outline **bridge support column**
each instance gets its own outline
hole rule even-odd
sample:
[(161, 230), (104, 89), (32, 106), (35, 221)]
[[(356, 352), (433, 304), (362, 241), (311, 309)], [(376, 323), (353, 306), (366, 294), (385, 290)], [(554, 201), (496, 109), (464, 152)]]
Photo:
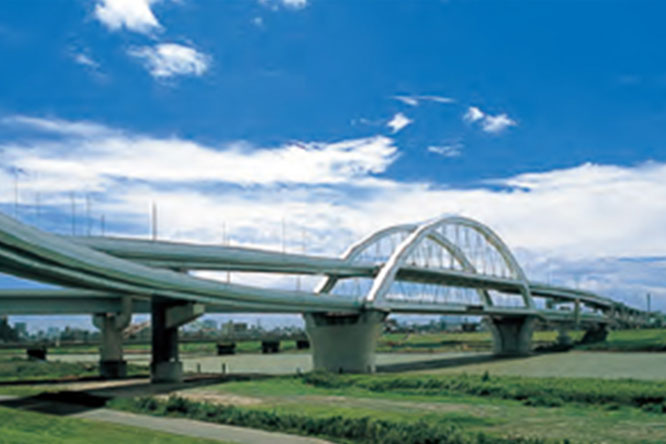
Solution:
[(558, 325), (557, 329), (558, 335), (556, 340), (558, 345), (568, 347), (573, 345), (573, 341), (571, 337), (568, 333), (568, 325)]
[(131, 318), (131, 314), (121, 314), (103, 313), (93, 315), (93, 323), (101, 332), (100, 359), (100, 377), (108, 379), (124, 378), (127, 374), (127, 364), (123, 357), (123, 351), (122, 346), (123, 338), (122, 334), (124, 329), (129, 325)]
[(493, 350), (495, 355), (510, 356), (517, 356), (526, 355), (531, 352), (531, 342), (536, 320), (535, 316), (524, 316), (522, 317), (491, 317), (486, 320), (493, 336)]
[(595, 343), (600, 342), (604, 342), (606, 339), (609, 331), (607, 325), (603, 324), (599, 324), (590, 328), (586, 330), (584, 335), (580, 342), (580, 343), (585, 344)]
[(178, 328), (182, 325), (195, 319), (205, 311), (203, 305), (190, 303), (183, 304), (168, 298), (153, 297), (151, 305), (152, 345), (151, 378), (152, 383), (182, 382), (182, 364), (179, 360), (178, 351)]
[(370, 311), (357, 314), (336, 315), (321, 313), (305, 313), (306, 332), (312, 345), (312, 356), (314, 370), (320, 370), (338, 373), (375, 373), (375, 350), (378, 336), (382, 330), (382, 326), (387, 314), (379, 311)]

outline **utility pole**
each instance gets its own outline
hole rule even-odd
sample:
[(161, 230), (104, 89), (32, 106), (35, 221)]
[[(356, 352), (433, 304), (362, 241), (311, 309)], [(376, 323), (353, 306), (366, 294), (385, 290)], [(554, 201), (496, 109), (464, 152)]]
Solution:
[(91, 235), (92, 228), (91, 213), (91, 198), (89, 193), (86, 193), (86, 233), (89, 238)]
[[(301, 252), (304, 256), (305, 255), (306, 249), (306, 234), (305, 227), (302, 228), (301, 237)], [(301, 290), (301, 274), (297, 275), (296, 286), (296, 290), (299, 291)]]
[(285, 218), (283, 217), (281, 222), (282, 226), (282, 237), (281, 241), (282, 245), (282, 252), (283, 254), (286, 253), (286, 238), (285, 240), (286, 234), (286, 225)]
[[(223, 246), (228, 246), (229, 244), (226, 227), (226, 222), (223, 222), (222, 229), (223, 231), (222, 236), (222, 240)], [(226, 282), (230, 284), (231, 279), (230, 278), (230, 272), (231, 271), (227, 270), (226, 275)]]
[(14, 182), (14, 219), (18, 218), (18, 202), (19, 198), (18, 183), (18, 172), (17, 168), (13, 168)]
[(157, 240), (157, 226), (158, 228), (157, 221), (157, 207), (155, 202), (153, 200), (152, 205), (152, 240), (155, 241)]
[(651, 311), (651, 294), (649, 293), (648, 292), (646, 296), (647, 302), (647, 312), (650, 313)]
[(104, 237), (105, 235), (105, 216), (103, 213), (100, 218), (100, 228), (101, 236)]
[(70, 192), (71, 214), (71, 224), (72, 236), (76, 236), (76, 210), (75, 195), (74, 191)]
[(39, 192), (35, 192), (35, 207), (36, 221), (36, 225), (39, 225), (40, 217), (40, 209), (41, 211), (40, 204), (41, 196)]

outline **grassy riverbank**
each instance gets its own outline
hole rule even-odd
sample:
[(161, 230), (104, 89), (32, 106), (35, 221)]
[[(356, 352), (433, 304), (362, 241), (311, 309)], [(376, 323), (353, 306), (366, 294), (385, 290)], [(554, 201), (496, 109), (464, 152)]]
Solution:
[(464, 443), (487, 442), (666, 442), (666, 381), (654, 382), (623, 380), (604, 381), (593, 379), (500, 377), (491, 375), (425, 375), (409, 373), (388, 375), (337, 375), (312, 373), (305, 375), (230, 382), (213, 386), (180, 391), (169, 397), (118, 399), (110, 404), (115, 408), (158, 415), (187, 417), (222, 423), (324, 437), (341, 442), (393, 442), (402, 444), (428, 442), (457, 442)]

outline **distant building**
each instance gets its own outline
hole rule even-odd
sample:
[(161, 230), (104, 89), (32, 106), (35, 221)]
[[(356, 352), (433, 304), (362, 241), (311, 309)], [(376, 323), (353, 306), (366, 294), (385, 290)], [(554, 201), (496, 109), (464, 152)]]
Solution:
[(233, 332), (235, 333), (239, 333), (244, 332), (248, 330), (248, 324), (246, 323), (234, 323), (233, 326)]
[(218, 326), (217, 322), (213, 319), (206, 319), (202, 321), (202, 325), (203, 329), (210, 330), (217, 330)]
[(14, 329), (16, 332), (19, 339), (26, 339), (28, 338), (27, 323), (23, 322), (17, 322), (15, 323), (14, 324)]
[(15, 330), (9, 324), (6, 316), (2, 316), (0, 319), (0, 342), (14, 342), (19, 338)]
[(46, 333), (46, 337), (49, 339), (59, 339), (61, 330), (57, 327), (52, 326), (48, 327)]

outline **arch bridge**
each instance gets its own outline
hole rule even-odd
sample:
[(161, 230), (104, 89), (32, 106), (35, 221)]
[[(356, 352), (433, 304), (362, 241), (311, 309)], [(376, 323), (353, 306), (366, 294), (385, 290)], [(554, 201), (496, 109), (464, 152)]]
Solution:
[[(0, 272), (61, 287), (57, 289), (0, 290), (0, 314), (92, 314), (95, 325), (102, 331), (101, 366), (103, 376), (123, 376), (126, 367), (122, 357), (122, 333), (134, 313), (150, 313), (153, 329), (151, 373), (155, 382), (180, 380), (183, 367), (178, 358), (178, 327), (207, 312), (303, 313), (307, 332), (313, 344), (313, 367), (336, 371), (374, 371), (374, 348), (385, 317), (391, 313), (449, 314), (483, 316), (492, 333), (496, 354), (517, 355), (529, 353), (532, 332), (537, 320), (564, 326), (583, 325), (597, 338), (604, 337), (608, 325), (639, 326), (650, 323), (650, 314), (590, 292), (529, 281), (509, 248), (491, 228), (473, 219), (451, 215), (419, 224), (399, 225), (380, 230), (354, 244), (339, 258), (284, 253), (258, 249), (104, 237), (67, 237), (47, 233), (0, 214)], [(315, 291), (293, 291), (214, 281), (187, 274), (194, 270), (232, 271), (323, 276)]]

